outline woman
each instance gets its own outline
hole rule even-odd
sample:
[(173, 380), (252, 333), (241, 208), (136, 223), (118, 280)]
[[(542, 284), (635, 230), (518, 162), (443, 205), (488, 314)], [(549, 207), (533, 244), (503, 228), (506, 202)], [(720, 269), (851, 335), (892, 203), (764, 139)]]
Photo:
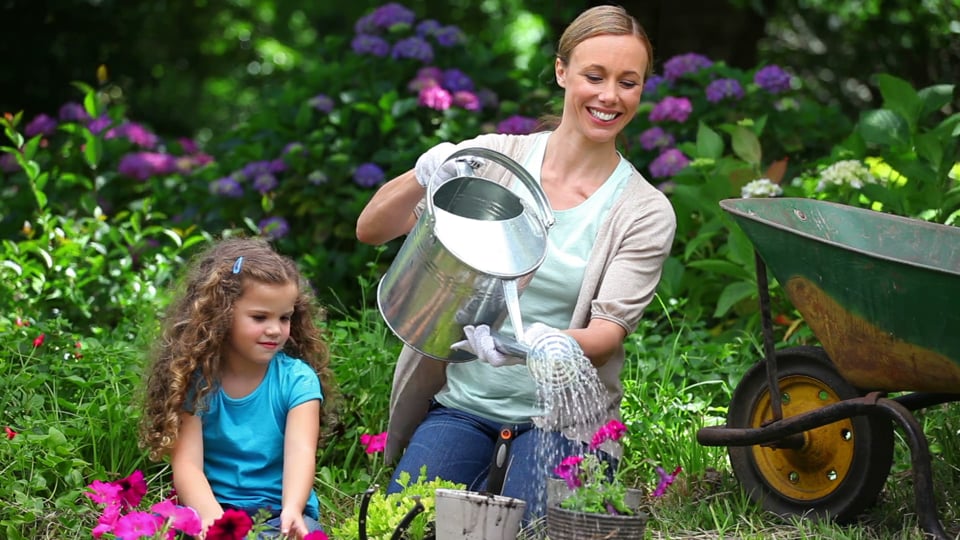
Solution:
[[(444, 142), (422, 155), (414, 168), (382, 186), (361, 213), (356, 227), (359, 241), (379, 245), (409, 232), (416, 223), (424, 195), (424, 186), (454, 149), (485, 146), (520, 162), (539, 182), (552, 207), (557, 223), (549, 230), (547, 256), (520, 298), (523, 322), (559, 329), (575, 339), (597, 370), (605, 391), (599, 423), (618, 417), (622, 388), (619, 378), (624, 362), (623, 339), (635, 330), (643, 311), (654, 295), (675, 232), (675, 216), (669, 201), (617, 152), (616, 138), (635, 116), (652, 62), (652, 46), (638, 21), (618, 6), (598, 6), (585, 11), (570, 24), (559, 41), (555, 64), (556, 83), (564, 90), (563, 112), (555, 128), (528, 135), (483, 135), (455, 146)], [(414, 479), (425, 464), (428, 476), (460, 482), (475, 490), (485, 489), (493, 449), (502, 424), (514, 427), (510, 464), (502, 494), (527, 500), (527, 519), (543, 513), (544, 479), (556, 463), (544, 463), (542, 447), (549, 444), (560, 456), (586, 441), (598, 424), (582, 425), (561, 417), (559, 426), (536, 421), (545, 413), (537, 406), (536, 385), (526, 368), (486, 347), (469, 332), (462, 346), (477, 354), (479, 362), (448, 364), (421, 357), (410, 348), (403, 349), (395, 372), (386, 455), (390, 461), (404, 451), (394, 477), (407, 470)], [(484, 176), (485, 166), (479, 163), (478, 175)], [(500, 331), (511, 334), (509, 323)]]

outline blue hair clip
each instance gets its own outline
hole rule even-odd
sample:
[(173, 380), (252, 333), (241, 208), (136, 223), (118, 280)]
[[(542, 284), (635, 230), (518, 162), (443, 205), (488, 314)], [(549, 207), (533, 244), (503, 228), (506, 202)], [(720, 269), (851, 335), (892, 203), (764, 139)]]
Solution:
[(233, 266), (232, 271), (233, 274), (238, 274), (241, 270), (244, 257), (240, 255), (236, 260)]

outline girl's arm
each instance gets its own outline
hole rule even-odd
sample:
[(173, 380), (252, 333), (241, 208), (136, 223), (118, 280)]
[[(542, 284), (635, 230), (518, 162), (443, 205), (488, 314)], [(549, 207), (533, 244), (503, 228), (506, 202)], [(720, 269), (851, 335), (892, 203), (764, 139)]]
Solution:
[(177, 440), (172, 451), (171, 462), (173, 473), (173, 483), (180, 503), (196, 510), (202, 520), (204, 532), (217, 519), (223, 515), (223, 509), (215, 498), (203, 470), (203, 449), (202, 424), (199, 417), (189, 413), (182, 413)]
[(409, 232), (414, 226), (417, 220), (414, 211), (418, 203), (424, 196), (425, 190), (418, 182), (413, 169), (398, 176), (381, 186), (364, 208), (357, 220), (356, 235), (359, 241), (373, 245), (380, 245)]
[(295, 407), (288, 412), (284, 438), (284, 461), (282, 487), (281, 533), (296, 538), (301, 538), (309, 534), (303, 519), (303, 512), (314, 483), (315, 475), (317, 446), (319, 435), (320, 413), (320, 400), (310, 400)]

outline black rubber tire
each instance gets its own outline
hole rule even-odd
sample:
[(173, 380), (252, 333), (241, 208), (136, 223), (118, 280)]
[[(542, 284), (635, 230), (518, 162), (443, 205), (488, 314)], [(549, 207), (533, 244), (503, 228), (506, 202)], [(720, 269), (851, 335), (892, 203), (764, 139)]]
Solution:
[[(874, 504), (887, 479), (893, 459), (893, 426), (890, 420), (877, 414), (856, 417), (806, 432), (807, 442), (800, 450), (778, 450), (757, 446), (730, 446), (728, 452), (734, 474), (751, 499), (766, 509), (782, 516), (801, 515), (814, 519), (830, 519), (842, 523), (852, 521), (864, 510)], [(798, 393), (816, 390), (819, 399), (844, 400), (859, 397), (863, 394), (839, 375), (822, 348), (803, 346), (777, 350), (777, 379), (783, 383), (795, 383)], [(768, 410), (758, 411), (760, 407), (770, 409), (765, 362), (760, 362), (748, 370), (734, 391), (727, 415), (727, 425), (732, 428), (760, 427), (757, 415), (772, 417)], [(828, 480), (827, 487), (803, 492), (800, 488), (804, 478), (813, 478), (812, 484), (822, 483), (820, 466), (829, 467), (829, 474), (836, 474), (838, 463), (843, 477), (834, 485)], [(814, 410), (808, 403), (798, 398), (798, 406), (806, 410), (783, 410), (786, 417)], [(837, 449), (836, 456), (822, 450), (832, 445)], [(788, 472), (775, 466), (784, 465), (798, 466)], [(841, 430), (832, 429), (843, 425), (843, 437), (837, 436)]]

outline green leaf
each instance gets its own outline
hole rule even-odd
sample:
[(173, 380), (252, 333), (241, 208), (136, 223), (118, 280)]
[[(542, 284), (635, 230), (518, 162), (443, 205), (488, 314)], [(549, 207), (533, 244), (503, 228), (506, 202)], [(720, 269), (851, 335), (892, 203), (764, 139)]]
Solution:
[(83, 128), (83, 133), (85, 141), (85, 146), (83, 150), (84, 158), (86, 162), (91, 168), (96, 169), (103, 154), (103, 141), (99, 137), (95, 135), (87, 128)]
[(759, 139), (755, 133), (744, 127), (740, 126), (736, 126), (732, 133), (732, 145), (734, 153), (742, 160), (752, 165), (759, 165), (761, 161), (762, 153)]
[(26, 142), (22, 147), (22, 153), (25, 159), (32, 160), (35, 155), (38, 148), (40, 144), (42, 139), (42, 135), (37, 135)]
[(713, 130), (704, 123), (700, 122), (698, 128), (696, 143), (697, 153), (696, 157), (701, 158), (719, 159), (722, 155), (724, 147), (723, 139), (717, 132)]
[(751, 280), (754, 275), (742, 266), (726, 260), (718, 259), (703, 259), (689, 262), (686, 266), (700, 269), (709, 272), (733, 277), (744, 280)]
[(713, 316), (718, 318), (724, 316), (733, 306), (741, 301), (751, 297), (757, 293), (757, 285), (751, 282), (736, 282), (730, 284), (724, 288), (718, 299), (716, 308)]
[(910, 83), (905, 80), (889, 74), (879, 74), (876, 79), (882, 96), (884, 109), (890, 110), (898, 114), (907, 121), (912, 130), (916, 128), (922, 106), (919, 96)]
[(955, 86), (948, 84), (940, 84), (927, 87), (918, 91), (918, 96), (921, 102), (921, 109), (919, 115), (920, 120), (924, 119), (928, 115), (940, 109), (952, 101)]
[(880, 109), (862, 112), (858, 126), (858, 131), (866, 143), (883, 146), (900, 146), (908, 144), (910, 140), (910, 129), (906, 120), (900, 115), (893, 111), (886, 109)]

